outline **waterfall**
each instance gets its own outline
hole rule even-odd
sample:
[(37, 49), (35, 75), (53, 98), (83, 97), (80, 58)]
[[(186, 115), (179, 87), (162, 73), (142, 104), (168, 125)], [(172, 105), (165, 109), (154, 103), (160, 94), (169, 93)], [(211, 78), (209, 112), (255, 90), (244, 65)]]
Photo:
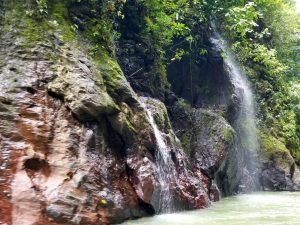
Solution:
[[(172, 191), (172, 187), (175, 187), (178, 183), (177, 179), (176, 168), (173, 161), (171, 157), (171, 150), (165, 138), (166, 134), (159, 130), (154, 118), (152, 110), (148, 102), (150, 98), (144, 97), (140, 97), (140, 103), (142, 107), (143, 107), (147, 114), (147, 118), (154, 132), (155, 137), (156, 141), (156, 148), (155, 155), (158, 173), (158, 177), (161, 188), (159, 202), (159, 213), (167, 213), (175, 211), (174, 205), (174, 201)], [(156, 100), (151, 99), (152, 102)]]
[[(235, 157), (235, 160), (230, 159), (230, 161), (236, 161), (236, 166), (228, 166), (231, 174), (234, 167), (236, 171), (234, 172), (237, 180), (235, 184), (228, 184), (236, 191), (247, 192), (256, 190), (258, 186), (258, 170), (257, 155), (260, 148), (256, 123), (255, 106), (254, 96), (252, 92), (250, 84), (243, 69), (239, 67), (233, 55), (226, 44), (226, 43), (218, 33), (215, 33), (213, 38), (211, 38), (212, 42), (219, 48), (221, 49), (224, 54), (224, 64), (225, 66), (234, 88), (234, 94), (239, 106), (238, 107), (238, 111), (232, 123), (233, 128), (236, 132), (236, 139), (232, 155), (230, 156)], [(233, 185), (237, 185), (239, 187), (233, 187)]]

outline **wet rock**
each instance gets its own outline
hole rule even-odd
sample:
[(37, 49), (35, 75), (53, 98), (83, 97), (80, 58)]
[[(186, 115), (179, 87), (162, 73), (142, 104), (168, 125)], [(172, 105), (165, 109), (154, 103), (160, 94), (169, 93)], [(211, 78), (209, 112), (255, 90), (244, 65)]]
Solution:
[(289, 151), (282, 142), (271, 136), (264, 133), (261, 138), (262, 144), (263, 155), (262, 164), (262, 170), (261, 179), (262, 185), (264, 190), (293, 190), (295, 187), (297, 190), (297, 185), (293, 184), (293, 175), (296, 174), (294, 181), (297, 181), (297, 177), (298, 171), (295, 172), (295, 162)]
[(294, 187), (292, 188), (295, 190), (300, 191), (300, 168), (296, 165), (295, 164), (295, 168), (292, 178)]
[[(148, 115), (116, 61), (108, 51), (109, 46), (105, 46), (99, 57), (93, 57), (86, 53), (87, 43), (83, 43), (63, 24), (69, 24), (64, 15), (54, 15), (61, 20), (55, 25), (38, 23), (30, 16), (23, 21), (19, 16), (27, 14), (18, 6), (18, 18), (9, 9), (4, 22), (12, 31), (0, 33), (0, 206), (0, 223), (29, 225), (38, 224), (50, 225), (63, 224), (109, 224), (120, 223), (126, 219), (150, 215), (161, 212), (161, 201), (166, 187), (170, 191), (172, 199), (172, 210), (201, 208), (209, 206), (210, 200), (219, 200), (219, 191), (213, 181), (215, 171), (220, 167), (232, 141), (233, 131), (223, 118), (208, 110), (196, 109), (176, 116), (177, 110), (171, 111), (176, 122), (171, 125), (168, 111), (162, 102), (149, 98), (147, 103), (153, 115), (154, 121), (167, 147), (167, 157), (172, 169), (169, 174), (175, 174), (163, 185), (161, 181), (160, 170), (159, 145), (155, 132)], [(121, 66), (127, 65), (126, 74), (129, 80), (135, 81), (134, 88), (141, 91), (161, 89), (161, 83), (157, 76), (149, 76), (150, 66), (146, 62), (153, 62), (153, 54), (147, 52), (143, 44), (131, 42), (124, 47), (130, 56)], [(71, 4), (70, 14), (72, 21), (79, 25), (79, 30), (85, 30), (85, 24), (93, 14), (83, 2)], [(223, 84), (223, 73), (219, 73), (211, 81)], [(204, 105), (199, 96), (206, 91), (203, 89), (197, 93), (196, 105)], [(219, 60), (211, 53), (206, 62), (211, 63)], [(177, 101), (177, 97), (169, 93), (168, 100), (173, 103)], [(137, 84), (140, 70), (146, 79)], [(208, 95), (207, 101), (213, 99), (216, 104), (221, 102), (213, 96)], [(53, 2), (53, 8), (62, 6), (60, 2)], [(189, 150), (185, 152), (176, 135), (181, 139), (184, 147)], [(163, 96), (164, 92), (158, 91), (158, 96)], [(30, 23), (30, 33), (26, 21)], [(177, 130), (175, 136), (172, 126)]]
[(58, 222), (66, 222), (71, 221), (73, 216), (73, 212), (75, 208), (68, 205), (64, 206), (65, 205), (55, 205), (53, 204), (47, 207), (47, 214), (52, 218)]
[(101, 63), (101, 66), (98, 67), (101, 71), (103, 75), (105, 84), (106, 84), (108, 93), (115, 99), (119, 102), (126, 102), (128, 103), (133, 102), (137, 102), (137, 97), (130, 85), (123, 74), (123, 73), (120, 67), (117, 63), (118, 62), (109, 59)]
[(188, 155), (193, 165), (194, 170), (204, 174), (206, 182), (206, 188), (208, 192), (211, 190), (211, 195), (212, 199), (217, 199), (221, 197), (216, 195), (221, 193), (219, 193), (211, 182), (215, 178), (216, 172), (220, 169), (234, 142), (234, 131), (230, 125), (226, 121), (223, 117), (209, 110), (199, 109), (192, 109), (185, 103), (181, 101), (177, 101), (171, 109), (171, 117), (175, 132), (181, 141), (182, 144), (185, 151)]
[[(167, 182), (170, 186), (170, 191), (172, 194), (173, 202), (168, 210), (173, 211), (172, 204), (173, 204), (179, 208), (185, 209), (202, 208), (208, 206), (209, 202), (209, 199), (207, 191), (204, 187), (202, 178), (203, 174), (201, 172), (197, 173), (190, 169), (190, 162), (184, 152), (178, 139), (175, 135), (171, 126), (166, 108), (164, 104), (158, 100), (147, 98), (142, 98), (142, 100), (146, 106), (145, 106), (152, 116), (153, 118), (153, 122), (157, 128), (153, 127), (156, 138), (159, 132), (161, 136), (161, 139), (156, 139), (156, 147), (154, 154), (156, 159), (156, 167), (161, 166), (160, 171), (157, 167), (156, 176), (157, 178), (164, 176), (162, 170), (166, 170), (171, 169), (167, 178), (168, 181), (163, 180), (163, 183)], [(160, 186), (163, 187), (161, 179), (156, 178)], [(155, 195), (159, 190), (157, 187)], [(166, 147), (162, 146), (163, 141)], [(164, 194), (164, 190), (162, 190), (161, 194)], [(160, 198), (164, 199), (161, 195)], [(157, 208), (155, 208), (156, 212)]]
[(230, 112), (230, 107), (232, 103), (233, 86), (224, 65), (224, 61), (221, 55), (221, 50), (217, 48), (211, 43), (207, 41), (208, 46), (205, 46), (208, 51), (203, 56), (196, 55), (192, 57), (185, 56), (180, 60), (174, 61), (167, 67), (168, 79), (171, 84), (172, 91), (179, 97), (183, 98), (191, 104), (191, 106), (199, 108), (208, 108), (226, 111)]
[(220, 200), (221, 194), (219, 189), (216, 183), (214, 182), (213, 182), (210, 187), (209, 194), (210, 192), (210, 196), (209, 196), (212, 202), (213, 201), (215, 202)]
[(262, 177), (262, 185), (264, 190), (269, 191), (279, 191), (286, 190), (291, 191), (292, 189), (292, 184), (291, 180), (287, 178), (285, 173), (283, 171), (273, 167), (269, 167), (271, 168), (264, 169), (261, 175)]
[[(31, 43), (32, 48), (17, 45), (23, 43), (21, 38), (19, 43), (7, 33), (1, 34), (0, 39), (0, 128), (0, 205), (0, 223), (29, 225), (34, 224), (54, 225), (58, 223), (73, 224), (104, 224), (120, 222), (131, 217), (143, 216), (148, 214), (142, 205), (131, 183), (126, 167), (126, 160), (122, 151), (123, 145), (122, 140), (118, 140), (119, 127), (116, 132), (106, 117), (120, 112), (120, 108), (108, 93), (101, 75), (96, 67), (94, 62), (83, 53), (78, 46), (72, 48), (62, 40), (58, 40), (45, 36), (45, 42), (53, 39), (53, 49), (44, 43)], [(55, 62), (48, 56), (55, 54)], [(108, 194), (104, 196), (99, 194), (105, 190)], [(122, 113), (126, 114), (125, 108)]]
[(197, 110), (192, 116), (195, 125), (193, 131), (195, 135), (196, 133), (195, 141), (193, 145), (194, 151), (194, 156), (196, 160), (196, 164), (201, 171), (204, 171), (206, 175), (212, 178), (214, 177), (214, 173), (217, 171), (227, 155), (228, 149), (232, 146), (233, 142), (234, 135), (234, 131), (230, 125), (221, 117), (211, 112), (203, 110)]
[(117, 114), (108, 117), (108, 119), (113, 129), (118, 132), (125, 141), (126, 145), (129, 146), (133, 144), (136, 139), (136, 135), (138, 128), (139, 127), (135, 127), (133, 119), (133, 113), (127, 104), (123, 103), (121, 107), (121, 112)]
[(141, 162), (137, 162), (130, 159), (126, 160), (129, 167), (135, 171), (134, 174), (134, 186), (136, 190), (136, 192), (139, 198), (144, 202), (151, 205), (156, 209), (160, 206), (158, 204), (159, 198), (159, 194), (158, 196), (154, 193), (159, 187), (159, 185), (156, 179), (155, 174), (155, 164), (152, 162), (146, 157), (144, 157)]
[[(4, 65), (1, 69), (0, 83), (1, 89), (0, 114), (0, 141), (1, 153), (0, 158), (1, 168), (0, 193), (1, 211), (1, 215), (8, 215), (0, 218), (1, 223), (20, 222), (25, 225), (38, 224), (53, 225), (58, 223), (69, 224), (106, 224), (119, 223), (130, 218), (151, 215), (160, 210), (161, 186), (158, 180), (158, 167), (155, 157), (156, 140), (145, 111), (139, 104), (136, 96), (116, 65), (108, 64), (106, 70), (83, 53), (79, 47), (71, 47), (66, 43), (56, 46), (56, 60), (46, 59), (52, 49), (36, 43), (35, 51), (24, 49), (25, 58), (7, 52), (17, 52), (1, 46), (0, 59)], [(178, 171), (180, 185), (175, 186), (173, 193), (179, 203), (187, 208), (201, 208), (209, 205), (209, 199), (198, 176), (191, 171), (187, 173), (185, 168), (188, 161), (180, 149), (171, 128), (165, 106), (158, 101), (154, 101), (153, 107), (158, 107), (158, 111), (155, 115), (158, 126), (166, 133), (168, 144), (173, 145), (171, 154)], [(103, 80), (97, 68), (101, 68), (104, 73), (112, 73), (116, 68), (117, 74), (111, 82), (107, 77)], [(18, 49), (13, 39), (2, 36), (5, 42), (1, 42)], [(12, 63), (16, 69), (10, 70)]]
[(60, 96), (73, 113), (80, 119), (84, 121), (96, 120), (102, 114), (111, 114), (118, 111), (117, 106), (111, 97), (107, 94), (100, 72), (92, 72), (86, 65), (82, 63), (82, 57), (80, 52), (72, 51), (73, 55), (71, 58), (66, 55), (71, 51), (67, 49), (63, 49), (63, 52), (61, 65), (56, 65), (56, 78), (48, 84), (48, 89), (50, 93), (56, 96)]
[(254, 192), (252, 191), (256, 189), (256, 184), (254, 178), (253, 180), (253, 175), (250, 173), (246, 167), (244, 167), (243, 169), (242, 167), (241, 177), (237, 191), (237, 193), (249, 193)]

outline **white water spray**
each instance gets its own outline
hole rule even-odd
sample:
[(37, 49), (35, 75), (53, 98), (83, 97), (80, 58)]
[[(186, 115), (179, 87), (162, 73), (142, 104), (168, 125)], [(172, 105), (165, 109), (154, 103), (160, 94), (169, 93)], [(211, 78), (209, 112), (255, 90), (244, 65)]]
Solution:
[[(171, 189), (178, 183), (177, 179), (176, 168), (173, 161), (171, 157), (171, 150), (165, 138), (166, 134), (159, 130), (158, 126), (156, 125), (151, 107), (149, 107), (148, 102), (150, 99), (145, 97), (140, 97), (140, 103), (146, 112), (148, 120), (150, 124), (153, 129), (156, 140), (157, 148), (155, 152), (155, 156), (157, 165), (158, 173), (158, 177), (161, 188), (160, 196), (159, 201), (159, 213), (166, 213), (174, 211), (174, 202), (173, 195)], [(151, 99), (151, 102), (156, 100)]]
[[(238, 100), (239, 109), (232, 125), (237, 134), (237, 138), (235, 146), (237, 152), (239, 152), (242, 157), (236, 156), (238, 164), (236, 168), (242, 171), (238, 172), (241, 174), (240, 189), (242, 192), (245, 187), (248, 191), (252, 191), (256, 189), (258, 184), (258, 179), (257, 170), (258, 172), (257, 154), (260, 148), (256, 123), (255, 106), (254, 96), (252, 92), (250, 84), (244, 72), (239, 66), (225, 42), (217, 32), (214, 37), (210, 40), (225, 53), (224, 62), (225, 65), (235, 90), (235, 96)], [(216, 30), (215, 26), (213, 30)], [(249, 183), (249, 177), (251, 181)]]

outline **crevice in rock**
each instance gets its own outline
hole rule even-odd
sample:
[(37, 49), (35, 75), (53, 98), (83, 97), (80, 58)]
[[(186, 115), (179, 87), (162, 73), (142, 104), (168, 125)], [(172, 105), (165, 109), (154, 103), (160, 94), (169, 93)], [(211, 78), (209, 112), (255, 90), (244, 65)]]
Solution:
[(49, 175), (51, 172), (50, 166), (48, 162), (44, 159), (36, 158), (30, 158), (25, 161), (23, 165), (25, 170), (28, 171), (28, 170), (35, 173), (36, 172), (42, 172), (45, 176), (49, 176)]
[(290, 169), (290, 173), (291, 179), (293, 179), (295, 171), (296, 165), (297, 164), (293, 163)]
[(105, 119), (107, 126), (107, 138), (109, 146), (111, 146), (114, 150), (118, 150), (115, 152), (118, 153), (122, 158), (126, 158), (126, 140), (124, 140), (124, 139), (121, 134), (120, 134), (115, 130), (114, 130), (109, 121), (106, 117)]
[[(152, 216), (155, 215), (155, 210), (152, 205), (145, 202), (141, 199), (138, 197), (137, 196), (138, 200), (138, 204), (142, 210), (144, 210), (147, 214), (148, 215)], [(125, 163), (125, 171), (129, 179), (128, 180), (129, 183), (133, 190), (135, 190), (134, 186), (132, 182), (132, 176), (133, 170), (128, 166), (126, 162)], [(136, 192), (135, 193), (136, 195)]]
[(65, 102), (64, 97), (64, 96), (51, 91), (52, 90), (48, 90), (47, 92), (49, 96), (53, 97), (54, 98), (59, 100), (64, 103)]
[(15, 72), (17, 72), (17, 69), (14, 67), (10, 67), (9, 70)]
[(26, 87), (25, 90), (31, 94), (35, 94), (37, 91), (35, 88), (31, 87)]
[(144, 202), (141, 200), (139, 201), (139, 205), (140, 205), (142, 209), (144, 209), (147, 214), (151, 216), (155, 215), (155, 211), (152, 205)]

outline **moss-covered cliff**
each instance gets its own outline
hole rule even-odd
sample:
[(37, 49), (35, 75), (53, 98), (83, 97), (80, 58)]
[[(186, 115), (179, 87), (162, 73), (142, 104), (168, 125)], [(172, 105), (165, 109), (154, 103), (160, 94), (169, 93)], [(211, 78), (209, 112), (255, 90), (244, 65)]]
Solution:
[[(97, 13), (98, 4), (91, 2), (53, 1), (26, 1), (2, 1), (1, 22), (1, 50), (0, 54), (1, 70), (1, 141), (1, 210), (0, 223), (15, 224), (106, 224), (119, 223), (127, 219), (160, 213), (162, 193), (167, 189), (173, 196), (175, 209), (187, 209), (207, 207), (210, 201), (210, 184), (207, 177), (199, 171), (193, 170), (190, 163), (173, 133), (164, 104), (155, 101), (154, 108), (163, 109), (164, 117), (158, 117), (156, 122), (166, 137), (170, 156), (174, 162), (174, 177), (170, 177), (166, 186), (161, 180), (159, 159), (155, 157), (159, 147), (152, 127), (138, 96), (127, 81), (115, 58), (111, 29), (104, 29), (111, 19)], [(82, 27), (73, 21), (80, 20)], [(166, 123), (165, 127), (160, 127), (161, 123)]]
[[(224, 24), (218, 23), (221, 32), (235, 48), (248, 47), (248, 42), (254, 38), (249, 30), (243, 35), (242, 30), (228, 30), (228, 26), (239, 24), (232, 11), (248, 10), (258, 14), (270, 6), (267, 0), (254, 6), (235, 1), (229, 2), (221, 9), (218, 1), (130, 0), (126, 1), (104, 0), (0, 0), (0, 215), (0, 224), (114, 224), (129, 219), (163, 212), (161, 200), (166, 190), (173, 196), (169, 210), (202, 208), (219, 199), (222, 194), (229, 195), (240, 190), (240, 186), (247, 185), (245, 174), (249, 172), (245, 163), (245, 152), (234, 147), (240, 134), (234, 126), (241, 104), (230, 75), (231, 70), (226, 65), (226, 55), (211, 39), (215, 28), (211, 24), (211, 20), (224, 19)], [(288, 65), (295, 70), (288, 75), (297, 83), (295, 66), (283, 57), (285, 53), (293, 60), (292, 53), (281, 49), (281, 57), (265, 56), (265, 52), (270, 53), (271, 37), (263, 37), (260, 48), (248, 50), (249, 58), (244, 52), (236, 53), (254, 88), (257, 97), (258, 121), (261, 148), (257, 155), (261, 186), (266, 190), (296, 190), (300, 189), (299, 168), (299, 143), (297, 113), (297, 93), (290, 94), (289, 83), (283, 72), (272, 67)], [(166, 163), (160, 153), (161, 147), (156, 132), (160, 133), (172, 169), (165, 178), (161, 174)], [(257, 35), (265, 32), (266, 25), (275, 28), (268, 17), (249, 18), (257, 22)], [(149, 117), (151, 111), (155, 126)], [(208, 15), (219, 15), (214, 18)], [(231, 31), (237, 35), (229, 35)]]

